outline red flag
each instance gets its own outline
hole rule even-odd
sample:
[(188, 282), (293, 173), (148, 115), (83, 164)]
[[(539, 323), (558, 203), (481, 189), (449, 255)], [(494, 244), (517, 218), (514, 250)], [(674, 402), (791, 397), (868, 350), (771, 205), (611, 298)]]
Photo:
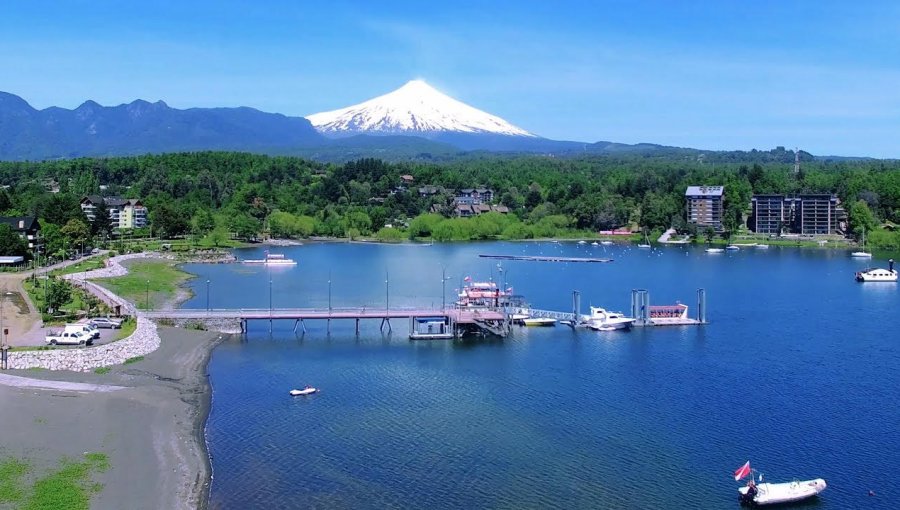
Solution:
[(739, 481), (747, 476), (751, 474), (750, 461), (747, 461), (744, 465), (737, 469), (734, 474), (735, 481)]

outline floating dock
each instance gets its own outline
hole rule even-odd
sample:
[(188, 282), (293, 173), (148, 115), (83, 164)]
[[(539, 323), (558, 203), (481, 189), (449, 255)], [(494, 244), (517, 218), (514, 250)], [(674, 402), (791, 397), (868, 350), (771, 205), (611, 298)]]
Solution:
[(613, 262), (613, 259), (609, 258), (594, 258), (574, 257), (552, 256), (536, 256), (514, 255), (503, 255), (481, 254), (478, 257), (493, 259), (524, 261), (555, 262), (599, 263), (606, 263)]

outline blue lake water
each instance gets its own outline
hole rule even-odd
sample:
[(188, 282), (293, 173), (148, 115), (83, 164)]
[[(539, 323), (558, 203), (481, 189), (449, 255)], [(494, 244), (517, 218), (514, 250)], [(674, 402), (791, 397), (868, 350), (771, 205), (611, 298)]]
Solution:
[[(463, 278), (503, 280), (538, 308), (570, 310), (572, 289), (581, 291), (584, 310), (590, 303), (628, 312), (631, 288), (649, 288), (652, 304), (685, 302), (694, 314), (697, 287), (707, 289), (709, 326), (654, 328), (604, 333), (556, 328), (518, 328), (505, 340), (409, 342), (406, 321), (394, 321), (394, 335), (382, 336), (373, 320), (355, 337), (352, 321), (333, 323), (330, 336), (323, 323), (308, 322), (306, 336), (294, 335), (292, 322), (251, 323), (246, 337), (235, 337), (215, 349), (210, 364), (213, 401), (207, 432), (213, 467), (211, 508), (736, 508), (734, 470), (748, 459), (772, 481), (823, 477), (830, 486), (810, 508), (896, 508), (900, 489), (890, 477), (900, 466), (900, 335), (897, 331), (897, 284), (857, 284), (853, 272), (885, 261), (856, 261), (845, 252), (778, 248), (709, 255), (698, 248), (671, 247), (646, 251), (624, 246), (596, 247), (571, 243), (488, 243), (421, 246), (317, 244), (274, 250), (300, 261), (297, 267), (276, 270), (240, 265), (189, 265), (195, 297), (183, 307), (247, 307), (328, 306), (329, 290), (333, 306), (433, 305), (441, 306), (441, 267), (447, 274), (446, 293), (449, 302)], [(613, 257), (611, 264), (507, 262), (478, 258), (479, 253)], [(290, 398), (286, 391), (308, 383), (323, 390), (310, 398)], [(237, 251), (240, 258), (260, 258), (263, 249)]]

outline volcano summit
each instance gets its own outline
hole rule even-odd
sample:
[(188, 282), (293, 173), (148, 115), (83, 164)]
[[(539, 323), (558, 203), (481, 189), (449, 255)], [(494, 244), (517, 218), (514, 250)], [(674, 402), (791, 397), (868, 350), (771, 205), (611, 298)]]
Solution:
[(359, 134), (408, 135), (435, 138), (442, 134), (491, 135), (534, 138), (534, 135), (502, 119), (470, 106), (439, 92), (422, 80), (413, 80), (394, 91), (359, 104), (336, 110), (310, 115), (306, 117), (320, 133), (331, 136)]

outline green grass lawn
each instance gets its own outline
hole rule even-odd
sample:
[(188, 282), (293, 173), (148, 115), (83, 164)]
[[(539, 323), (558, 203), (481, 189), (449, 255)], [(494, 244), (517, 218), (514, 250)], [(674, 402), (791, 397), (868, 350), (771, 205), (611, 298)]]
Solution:
[(51, 272), (51, 276), (58, 276), (105, 268), (105, 262), (108, 257), (104, 256), (105, 257), (94, 257), (83, 260), (75, 264)]
[(95, 280), (96, 283), (132, 302), (140, 309), (152, 309), (158, 307), (175, 296), (180, 285), (193, 276), (176, 268), (170, 261), (134, 261), (128, 264), (129, 273), (125, 276)]
[(90, 506), (90, 497), (101, 490), (102, 486), (91, 481), (94, 474), (106, 471), (109, 467), (108, 455), (101, 453), (86, 453), (83, 461), (79, 462), (64, 458), (60, 462), (59, 469), (38, 475), (26, 461), (13, 458), (0, 459), (0, 504), (4, 508), (12, 508), (28, 510), (57, 509), (87, 510)]

